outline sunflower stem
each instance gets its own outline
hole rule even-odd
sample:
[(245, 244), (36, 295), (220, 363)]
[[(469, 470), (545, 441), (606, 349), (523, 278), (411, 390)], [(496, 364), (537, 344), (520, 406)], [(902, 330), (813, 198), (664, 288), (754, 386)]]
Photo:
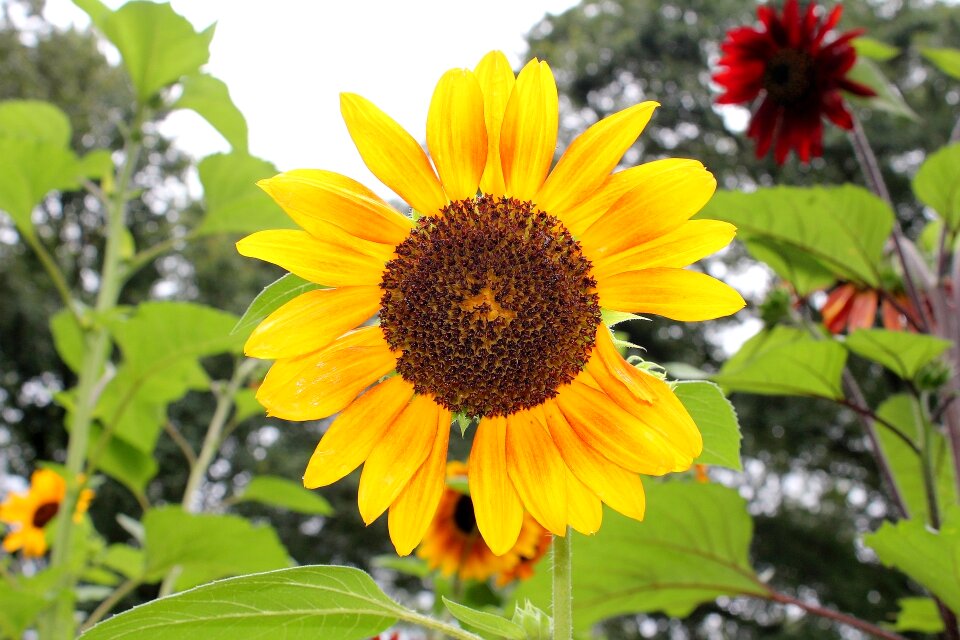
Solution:
[(565, 536), (554, 536), (553, 545), (553, 566), (552, 573), (553, 595), (553, 640), (572, 640), (573, 634), (572, 597), (572, 548), (571, 543), (572, 531), (568, 526)]

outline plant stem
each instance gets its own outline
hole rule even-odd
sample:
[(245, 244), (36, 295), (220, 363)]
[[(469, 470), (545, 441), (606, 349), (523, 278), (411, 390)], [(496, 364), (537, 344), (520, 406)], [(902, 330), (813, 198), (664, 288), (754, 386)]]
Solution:
[(82, 633), (97, 623), (119, 603), (124, 598), (139, 586), (142, 582), (142, 578), (130, 578), (113, 590), (107, 598), (103, 600), (78, 629)]
[(796, 606), (811, 614), (833, 620), (885, 640), (907, 640), (904, 636), (880, 627), (859, 618), (824, 607), (808, 603), (783, 593), (771, 590), (769, 596), (772, 601)]
[(479, 636), (458, 627), (435, 619), (429, 616), (421, 614), (411, 610), (404, 609), (401, 611), (397, 612), (397, 617), (402, 620), (439, 632), (447, 636), (461, 640), (482, 640)]
[(552, 611), (553, 617), (553, 640), (571, 640), (573, 636), (572, 603), (572, 549), (571, 544), (572, 530), (567, 526), (566, 536), (553, 536), (553, 567), (552, 571), (553, 601)]
[(39, 239), (30, 232), (22, 235), (38, 257), (43, 267), (57, 291), (64, 305), (76, 319), (79, 323), (83, 321), (76, 302), (73, 298), (65, 279), (58, 265)]

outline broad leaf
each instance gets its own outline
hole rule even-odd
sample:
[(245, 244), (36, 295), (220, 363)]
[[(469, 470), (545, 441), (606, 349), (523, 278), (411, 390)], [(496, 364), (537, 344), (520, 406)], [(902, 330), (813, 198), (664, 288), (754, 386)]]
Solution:
[(149, 510), (143, 518), (146, 537), (145, 541), (146, 575), (149, 581), (160, 581), (173, 567), (180, 567), (180, 572), (175, 584), (177, 590), (182, 590), (223, 577), (269, 570), (289, 566), (291, 560), (273, 528), (265, 525), (257, 526), (238, 516), (187, 513), (178, 507), (163, 507)]
[(201, 235), (220, 233), (251, 233), (260, 230), (278, 228), (297, 228), (294, 224), (271, 198), (256, 185), (257, 180), (271, 177), (278, 172), (270, 162), (240, 153), (209, 155), (200, 162), (198, 168), (200, 179), (203, 186), (206, 213), (195, 232)]
[(127, 578), (136, 578), (143, 575), (145, 567), (145, 560), (143, 551), (125, 544), (112, 544), (107, 548), (106, 553), (100, 562), (103, 566), (112, 570)]
[[(575, 536), (573, 540), (573, 591), (574, 623), (578, 629), (585, 630), (601, 620), (625, 613), (662, 611), (671, 616), (685, 617), (696, 607), (723, 595), (755, 595), (763, 597), (768, 591), (755, 575), (749, 563), (748, 554), (752, 533), (752, 523), (744, 500), (734, 490), (717, 485), (679, 482), (650, 482), (645, 485), (647, 496), (646, 516), (642, 523), (605, 509), (602, 528), (593, 536)], [(518, 603), (527, 598), (545, 609), (550, 605), (550, 573), (545, 566), (517, 588), (512, 598)]]
[(805, 296), (829, 286), (837, 280), (836, 272), (816, 259), (812, 254), (789, 243), (771, 238), (759, 236), (744, 236), (742, 240), (749, 253), (757, 260), (766, 264), (783, 280), (790, 283), (799, 296)]
[(884, 564), (898, 569), (938, 597), (953, 611), (960, 611), (960, 573), (956, 569), (960, 564), (960, 507), (952, 504), (945, 512), (941, 529), (937, 531), (931, 530), (922, 520), (915, 518), (900, 521), (895, 524), (885, 522), (876, 533), (865, 536), (864, 542), (874, 550)]
[(854, 332), (848, 336), (844, 344), (852, 351), (863, 357), (881, 364), (905, 380), (912, 380), (921, 368), (942, 354), (951, 346), (951, 342), (937, 337), (900, 331), (892, 331), (881, 329), (862, 329)]
[(693, 418), (703, 437), (703, 453), (693, 462), (700, 464), (724, 466), (738, 471), (742, 470), (740, 451), (741, 434), (735, 409), (716, 384), (703, 381), (677, 383), (675, 387), (676, 394)]
[(105, 447), (101, 451), (98, 445), (103, 430), (98, 424), (94, 424), (91, 429), (89, 456), (97, 456), (97, 470), (103, 472), (129, 488), (136, 495), (144, 497), (147, 483), (157, 474), (158, 465), (151, 452), (146, 452), (120, 438), (115, 437), (109, 438)]
[(480, 611), (459, 604), (442, 596), (443, 604), (452, 616), (469, 627), (494, 636), (514, 640), (523, 640), (527, 637), (523, 628), (517, 624), (498, 615), (492, 613)]
[(212, 125), (226, 140), (231, 146), (234, 152), (246, 153), (248, 146), (248, 132), (246, 120), (234, 103), (224, 82), (207, 74), (196, 73), (183, 78), (183, 94), (170, 109), (191, 109)]
[(889, 81), (877, 65), (870, 59), (861, 56), (847, 75), (849, 79), (867, 86), (874, 90), (877, 95), (869, 98), (847, 94), (846, 98), (856, 104), (883, 111), (906, 118), (915, 122), (919, 122), (920, 118), (916, 113), (905, 101), (899, 90)]
[(287, 302), (302, 294), (322, 287), (322, 286), (308, 281), (289, 272), (263, 289), (252, 302), (231, 332), (245, 337), (267, 316)]
[(47, 606), (48, 602), (43, 598), (35, 594), (13, 588), (7, 581), (0, 581), (0, 638), (21, 638), (25, 630), (29, 627), (41, 610)]
[(901, 49), (872, 38), (861, 36), (853, 40), (852, 44), (858, 56), (862, 56), (881, 62), (887, 61), (899, 55)]
[(950, 48), (923, 48), (920, 53), (936, 66), (944, 73), (955, 79), (960, 79), (960, 49)]
[(816, 340), (802, 330), (776, 326), (773, 330), (764, 330), (745, 343), (738, 352), (725, 363), (713, 380), (727, 390), (770, 395), (789, 395), (821, 397), (835, 399), (842, 397), (841, 378), (846, 359), (846, 350), (833, 340)]
[(960, 142), (940, 149), (928, 157), (918, 170), (913, 182), (913, 189), (918, 199), (937, 212), (951, 230), (956, 231), (960, 226)]
[[(808, 290), (811, 284), (807, 281), (822, 282), (824, 268), (838, 277), (878, 287), (881, 257), (894, 220), (893, 212), (884, 202), (860, 187), (846, 185), (841, 187), (819, 188), (779, 187), (761, 189), (751, 193), (731, 192), (718, 192), (701, 213), (701, 217), (727, 221), (735, 224), (750, 249), (752, 242), (758, 242), (765, 251), (761, 256), (769, 259), (772, 254), (781, 253), (780, 264), (773, 263), (782, 277), (789, 278), (792, 271), (804, 275), (797, 284)], [(820, 264), (820, 270), (810, 263), (811, 258)]]
[(119, 51), (141, 103), (145, 104), (163, 88), (177, 81), (183, 76), (195, 73), (209, 59), (209, 46), (214, 30), (213, 26), (197, 34), (189, 21), (175, 12), (169, 4), (140, 1), (129, 2), (115, 11), (110, 11), (98, 0), (75, 0), (75, 4), (89, 14), (94, 24)]
[(75, 373), (79, 372), (85, 352), (85, 346), (83, 333), (74, 315), (65, 309), (61, 309), (50, 318), (50, 327), (56, 349), (61, 358), (70, 368)]
[(896, 621), (892, 626), (895, 631), (917, 631), (927, 633), (941, 633), (944, 629), (944, 625), (935, 601), (931, 598), (920, 597), (900, 598), (898, 604), (900, 608)]
[(333, 509), (327, 500), (315, 492), (306, 489), (299, 483), (278, 476), (257, 476), (245, 487), (235, 501), (239, 502), (252, 501), (301, 513), (315, 515), (328, 515), (333, 513)]
[(408, 611), (390, 600), (366, 573), (354, 568), (326, 566), (307, 566), (227, 579), (145, 604), (115, 616), (97, 625), (81, 637), (85, 640), (116, 640), (135, 637), (139, 640), (175, 640), (199, 636), (206, 640), (231, 640), (259, 637), (275, 640), (298, 640), (304, 638), (322, 638), (326, 640), (361, 640), (376, 635), (393, 624)]

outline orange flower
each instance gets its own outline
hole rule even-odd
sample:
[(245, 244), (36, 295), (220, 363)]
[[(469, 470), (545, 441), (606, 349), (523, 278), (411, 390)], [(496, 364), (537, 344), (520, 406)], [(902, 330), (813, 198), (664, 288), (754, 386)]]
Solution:
[(832, 334), (838, 334), (846, 330), (866, 329), (875, 326), (878, 307), (880, 308), (882, 327), (894, 331), (915, 330), (919, 320), (917, 312), (907, 296), (901, 293), (890, 295), (871, 288), (862, 288), (850, 283), (843, 283), (836, 287), (829, 293), (826, 301), (821, 309), (821, 316), (826, 327)]
[[(4, 538), (3, 547), (9, 554), (21, 549), (26, 557), (42, 557), (48, 549), (44, 528), (57, 514), (66, 492), (66, 483), (60, 475), (50, 469), (40, 469), (32, 472), (30, 489), (25, 494), (11, 493), (0, 506), (0, 521), (10, 525), (12, 529)], [(74, 515), (74, 521), (78, 522), (86, 511), (93, 496), (93, 490), (85, 489), (80, 494)]]

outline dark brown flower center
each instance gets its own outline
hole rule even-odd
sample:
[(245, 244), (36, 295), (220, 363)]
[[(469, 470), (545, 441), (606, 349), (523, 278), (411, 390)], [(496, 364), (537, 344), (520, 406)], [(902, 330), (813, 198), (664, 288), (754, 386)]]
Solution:
[(601, 315), (589, 261), (583, 256), (579, 244), (555, 217), (535, 209), (531, 203), (513, 199), (484, 196), (450, 203), (439, 216), (421, 218), (409, 237), (397, 246), (397, 258), (388, 262), (380, 286), (383, 291), (380, 314), (382, 328), (389, 346), (401, 352), (396, 371), (420, 393), (431, 393), (442, 406), (473, 416), (505, 415), (538, 405), (555, 396), (560, 386), (571, 381), (582, 369), (592, 349)]
[(772, 56), (767, 64), (763, 80), (763, 85), (769, 96), (776, 102), (783, 105), (790, 105), (800, 102), (806, 98), (814, 84), (814, 69), (813, 60), (808, 53), (794, 49), (782, 49)]
[(476, 520), (473, 503), (469, 495), (464, 494), (459, 497), (454, 510), (454, 523), (458, 530), (467, 535), (477, 533)]
[(33, 526), (37, 528), (43, 528), (57, 513), (60, 506), (58, 502), (50, 502), (42, 504), (35, 510), (33, 518)]

